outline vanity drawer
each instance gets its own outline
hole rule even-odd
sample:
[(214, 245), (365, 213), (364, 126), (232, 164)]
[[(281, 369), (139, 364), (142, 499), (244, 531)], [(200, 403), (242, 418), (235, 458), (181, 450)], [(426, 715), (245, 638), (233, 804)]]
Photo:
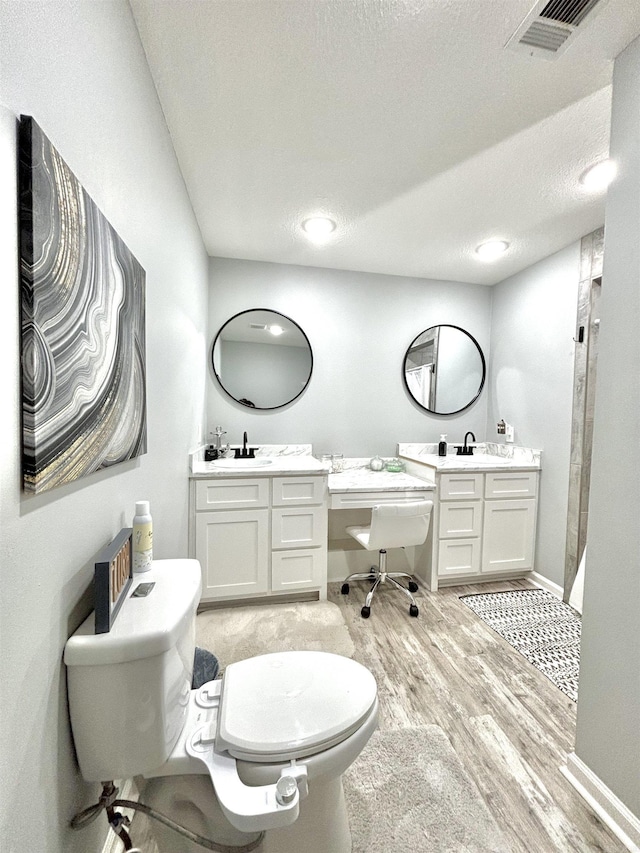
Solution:
[(482, 530), (482, 517), (483, 501), (452, 501), (450, 502), (441, 502), (438, 529), (439, 539), (445, 539), (479, 537)]
[(440, 500), (470, 500), (481, 499), (483, 496), (483, 479), (484, 475), (481, 473), (451, 473), (447, 474), (442, 474), (440, 478)]
[(260, 508), (269, 506), (269, 480), (265, 478), (243, 479), (212, 479), (196, 481), (196, 510)]
[(298, 507), (276, 508), (272, 509), (272, 549), (317, 547), (325, 544), (327, 539), (327, 513), (324, 507)]
[(272, 554), (271, 591), (285, 592), (291, 590), (313, 589), (321, 587), (326, 581), (326, 553), (321, 548), (297, 549), (279, 551)]
[(298, 506), (323, 504), (326, 485), (325, 477), (301, 476), (297, 477), (273, 477), (272, 506)]
[(357, 492), (334, 493), (330, 495), (330, 509), (366, 508), (370, 509), (375, 505), (404, 503), (425, 500), (433, 500), (434, 496), (433, 490), (403, 490), (405, 491)]
[(471, 538), (469, 539), (458, 539), (444, 540), (439, 543), (438, 564), (438, 577), (443, 578), (460, 575), (476, 575), (480, 572), (481, 564), (482, 544), (480, 538)]
[(511, 472), (487, 473), (485, 484), (485, 498), (512, 498), (535, 497), (537, 490), (537, 472), (532, 471), (528, 472)]

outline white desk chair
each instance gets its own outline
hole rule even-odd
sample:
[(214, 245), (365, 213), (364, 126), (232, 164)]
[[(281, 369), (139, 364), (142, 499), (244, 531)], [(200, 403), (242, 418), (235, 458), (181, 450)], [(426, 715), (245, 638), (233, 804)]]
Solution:
[[(419, 611), (412, 593), (418, 591), (418, 586), (411, 575), (405, 572), (386, 572), (387, 548), (406, 547), (423, 544), (427, 537), (433, 505), (433, 501), (420, 500), (411, 502), (374, 506), (372, 510), (371, 526), (367, 527), (354, 526), (346, 528), (347, 532), (366, 549), (379, 551), (379, 566), (372, 566), (369, 573), (355, 573), (348, 576), (342, 586), (341, 592), (345, 595), (349, 593), (349, 582), (353, 580), (366, 580), (373, 583), (361, 611), (361, 616), (367, 619), (370, 615), (370, 605), (377, 588), (387, 581), (404, 593), (411, 601), (409, 612), (411, 616), (417, 617)], [(395, 579), (409, 578), (408, 589)]]

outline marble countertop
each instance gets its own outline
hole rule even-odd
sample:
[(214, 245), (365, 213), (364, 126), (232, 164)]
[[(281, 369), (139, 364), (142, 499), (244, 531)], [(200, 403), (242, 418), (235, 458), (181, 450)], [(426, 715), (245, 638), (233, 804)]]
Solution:
[(257, 462), (268, 460), (268, 464), (247, 465), (234, 463), (234, 445), (228, 452), (228, 457), (215, 461), (204, 461), (204, 447), (193, 453), (190, 458), (190, 474), (192, 478), (210, 477), (262, 477), (286, 475), (329, 474), (329, 467), (311, 455), (311, 445), (268, 445), (254, 446), (249, 441), (249, 446), (254, 448)]
[(397, 491), (434, 490), (434, 485), (417, 477), (402, 472), (394, 473), (386, 471), (373, 471), (365, 467), (360, 468), (347, 468), (342, 472), (329, 474), (328, 485), (329, 493), (381, 491)]
[(425, 466), (425, 478), (416, 475), (415, 465), (412, 473), (382, 471), (376, 472), (369, 469), (369, 458), (348, 458), (343, 460), (344, 470), (339, 473), (331, 473), (329, 464), (312, 456), (312, 445), (264, 445), (255, 447), (257, 462), (268, 460), (267, 464), (246, 465), (235, 463), (232, 449), (228, 451), (228, 458), (213, 462), (204, 460), (204, 446), (190, 455), (190, 476), (194, 478), (205, 477), (262, 477), (287, 475), (328, 474), (329, 492), (399, 491), (435, 488), (430, 481), (436, 472), (491, 471), (524, 471), (541, 469), (541, 451), (518, 446), (486, 442), (474, 443), (474, 456), (457, 456), (453, 444), (449, 444), (449, 454), (443, 458), (437, 455), (437, 443), (398, 443), (398, 456), (402, 459)]
[(449, 453), (444, 457), (438, 456), (436, 444), (404, 444), (398, 444), (398, 453), (400, 458), (426, 465), (440, 472), (453, 472), (518, 471), (541, 470), (541, 451), (529, 448), (488, 443), (479, 443), (474, 446), (474, 454), (470, 456), (458, 456), (454, 448), (449, 445)]
[(257, 457), (263, 459), (269, 458), (269, 464), (261, 466), (251, 467), (234, 465), (233, 458), (226, 460), (218, 460), (218, 464), (210, 461), (198, 460), (192, 462), (191, 476), (195, 478), (202, 477), (256, 477), (293, 474), (299, 475), (314, 474), (328, 474), (328, 467), (314, 457), (310, 456), (291, 456)]

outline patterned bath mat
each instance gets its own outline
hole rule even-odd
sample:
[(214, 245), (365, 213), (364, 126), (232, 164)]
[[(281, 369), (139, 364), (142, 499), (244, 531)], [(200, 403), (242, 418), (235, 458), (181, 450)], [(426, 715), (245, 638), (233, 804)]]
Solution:
[(578, 696), (581, 620), (576, 611), (549, 592), (541, 589), (527, 589), (502, 592), (460, 596), (460, 600), (555, 684), (564, 693), (575, 702)]

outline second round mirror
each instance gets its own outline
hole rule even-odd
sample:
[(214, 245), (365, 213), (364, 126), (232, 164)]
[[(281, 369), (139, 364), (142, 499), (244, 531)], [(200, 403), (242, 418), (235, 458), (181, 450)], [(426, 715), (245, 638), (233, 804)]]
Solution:
[(414, 339), (406, 352), (403, 369), (403, 376), (406, 388), (417, 403), (429, 412), (444, 415), (457, 413), (471, 405), (478, 398), (485, 380), (486, 367), (484, 356), (476, 340), (466, 331), (456, 326), (440, 325), (428, 328)]

